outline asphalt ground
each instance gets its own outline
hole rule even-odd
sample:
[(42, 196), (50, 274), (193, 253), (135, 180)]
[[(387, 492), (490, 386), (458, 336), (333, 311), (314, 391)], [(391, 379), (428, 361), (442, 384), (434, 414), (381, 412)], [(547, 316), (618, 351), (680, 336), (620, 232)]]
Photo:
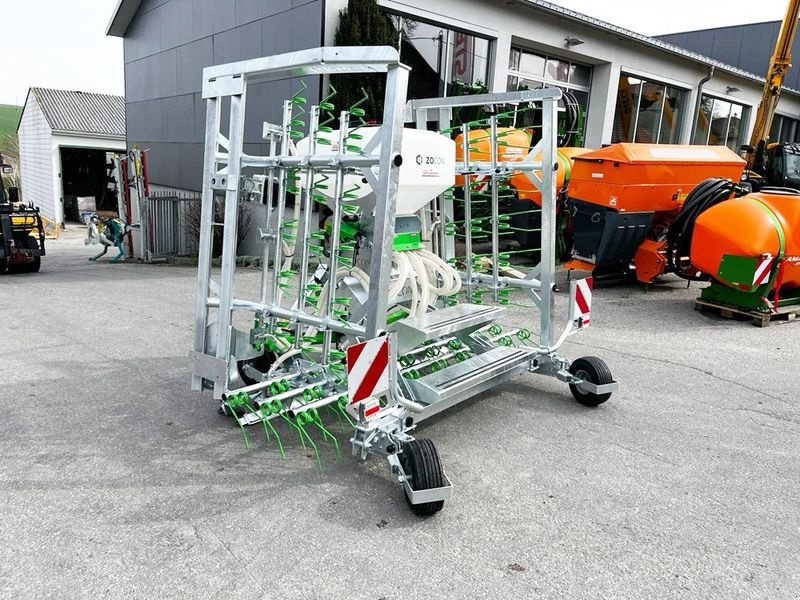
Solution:
[[(762, 329), (697, 313), (692, 307), (699, 288), (672, 278), (646, 292), (633, 285), (602, 288), (595, 293), (591, 328), (569, 339), (562, 352), (570, 358), (594, 354), (606, 360), (621, 388), (597, 410), (578, 406), (563, 383), (528, 373), (420, 425), (414, 435), (434, 439), (456, 491), (438, 515), (424, 520), (409, 513), (401, 489), (378, 458), (362, 463), (350, 456), (346, 432), (337, 433), (344, 455), (339, 461), (329, 443), (321, 449), (324, 471), (285, 429), (286, 459), (253, 428), (248, 451), (234, 422), (219, 415), (210, 395), (190, 392), (187, 354), (191, 346), (195, 273), (192, 267), (91, 263), (80, 231), (71, 230), (64, 240), (49, 243), (40, 274), (0, 276), (0, 398), (0, 595), (4, 598), (319, 598), (387, 600), (439, 598), (692, 599), (800, 599), (800, 504), (799, 323), (785, 323)], [(504, 324), (535, 328), (536, 312), (513, 306)], [(256, 285), (256, 273), (243, 273), (242, 286)]]

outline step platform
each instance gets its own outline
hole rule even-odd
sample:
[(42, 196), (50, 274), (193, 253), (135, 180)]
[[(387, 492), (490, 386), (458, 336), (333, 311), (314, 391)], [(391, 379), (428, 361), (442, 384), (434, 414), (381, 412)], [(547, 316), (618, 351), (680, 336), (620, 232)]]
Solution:
[(510, 347), (498, 347), (419, 379), (406, 381), (415, 401), (426, 406), (425, 410), (414, 417), (418, 421), (431, 416), (484, 391), (500, 384), (521, 372), (527, 370), (531, 359), (536, 355), (536, 351), (531, 349)]
[(396, 322), (389, 328), (397, 333), (397, 346), (398, 355), (402, 355), (428, 341), (435, 340), (448, 336), (457, 335), (464, 336), (499, 319), (505, 312), (506, 308), (495, 306), (487, 306), (471, 304), (459, 304), (444, 309), (432, 311), (420, 316), (404, 319)]

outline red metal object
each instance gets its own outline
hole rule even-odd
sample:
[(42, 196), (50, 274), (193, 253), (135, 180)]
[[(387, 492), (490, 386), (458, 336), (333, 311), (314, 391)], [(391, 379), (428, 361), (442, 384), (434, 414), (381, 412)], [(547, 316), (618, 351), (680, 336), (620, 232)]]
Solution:
[[(131, 210), (130, 187), (130, 181), (128, 175), (129, 171), (128, 166), (128, 158), (120, 158), (120, 170), (123, 181), (120, 182), (123, 187), (125, 202), (125, 222), (130, 225), (131, 222)], [(134, 253), (134, 248), (131, 231), (129, 230), (126, 234), (128, 246), (128, 253), (131, 258), (135, 258)]]
[(774, 290), (773, 303), (773, 311), (776, 312), (779, 306), (780, 292), (783, 282), (786, 260), (782, 258), (779, 262), (777, 276)]

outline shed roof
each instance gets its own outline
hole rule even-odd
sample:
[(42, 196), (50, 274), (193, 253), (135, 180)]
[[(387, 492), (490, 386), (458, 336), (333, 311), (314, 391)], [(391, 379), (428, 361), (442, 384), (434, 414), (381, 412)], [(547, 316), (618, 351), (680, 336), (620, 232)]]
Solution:
[(32, 94), (35, 98), (54, 133), (77, 134), (124, 139), (126, 134), (125, 105), (125, 97), (105, 94), (32, 87), (29, 91), (27, 102)]

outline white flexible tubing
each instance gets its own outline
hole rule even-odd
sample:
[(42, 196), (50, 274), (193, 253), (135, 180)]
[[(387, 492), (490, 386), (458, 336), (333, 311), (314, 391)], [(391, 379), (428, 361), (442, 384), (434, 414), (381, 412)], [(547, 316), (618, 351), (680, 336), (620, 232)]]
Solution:
[(397, 265), (398, 271), (398, 276), (394, 285), (390, 288), (388, 296), (390, 302), (400, 294), (405, 285), (409, 275), (410, 267), (408, 260), (404, 257), (402, 253), (394, 252), (392, 258), (392, 262)]
[(421, 293), (417, 302), (414, 306), (413, 316), (424, 314), (427, 310), (430, 300), (431, 287), (428, 276), (426, 267), (415, 252), (408, 252), (407, 256), (416, 275), (417, 285)]
[(433, 270), (434, 274), (440, 274), (443, 283), (441, 288), (434, 287), (438, 295), (448, 296), (459, 292), (462, 285), (461, 279), (456, 270), (440, 257), (426, 249), (422, 249), (417, 251), (421, 260)]

